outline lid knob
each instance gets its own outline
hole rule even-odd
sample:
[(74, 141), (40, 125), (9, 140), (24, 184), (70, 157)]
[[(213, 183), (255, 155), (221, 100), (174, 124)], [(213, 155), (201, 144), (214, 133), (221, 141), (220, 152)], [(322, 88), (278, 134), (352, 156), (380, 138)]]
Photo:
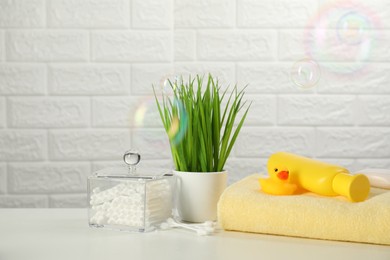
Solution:
[(141, 155), (137, 152), (139, 151), (133, 150), (129, 150), (125, 152), (123, 158), (124, 162), (129, 166), (129, 172), (130, 174), (134, 174), (136, 170), (136, 165), (140, 162), (141, 158)]

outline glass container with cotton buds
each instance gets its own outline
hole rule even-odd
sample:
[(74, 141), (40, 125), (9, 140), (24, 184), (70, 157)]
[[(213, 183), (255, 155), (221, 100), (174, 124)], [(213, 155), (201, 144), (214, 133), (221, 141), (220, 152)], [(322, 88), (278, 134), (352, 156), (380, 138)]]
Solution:
[(139, 153), (131, 150), (126, 152), (122, 158), (128, 166), (108, 168), (97, 171), (88, 177), (89, 225), (92, 227), (113, 229), (126, 231), (141, 232), (147, 232), (158, 228), (161, 223), (172, 216), (173, 203), (174, 197), (174, 191), (176, 180), (169, 170), (165, 171), (159, 169), (135, 167), (140, 161), (141, 157)]

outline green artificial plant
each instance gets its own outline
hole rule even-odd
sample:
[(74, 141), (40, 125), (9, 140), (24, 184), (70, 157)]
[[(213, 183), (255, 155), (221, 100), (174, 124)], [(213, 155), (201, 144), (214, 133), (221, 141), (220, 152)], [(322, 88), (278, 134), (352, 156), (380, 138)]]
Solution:
[[(172, 96), (163, 95), (162, 100), (158, 99), (155, 89), (154, 90), (155, 99), (162, 122), (170, 142), (171, 151), (176, 170), (180, 171), (195, 172), (218, 172), (224, 170), (224, 166), (245, 120), (251, 104), (247, 105), (247, 101), (243, 101), (244, 89), (239, 91), (236, 85), (230, 94), (226, 90), (222, 92), (218, 80), (209, 74), (206, 78), (198, 75), (194, 78), (189, 77), (188, 82), (184, 82), (183, 79), (173, 81), (169, 81), (169, 86), (173, 92)], [(244, 108), (241, 119), (238, 119), (239, 113)], [(234, 123), (239, 120), (238, 124)]]

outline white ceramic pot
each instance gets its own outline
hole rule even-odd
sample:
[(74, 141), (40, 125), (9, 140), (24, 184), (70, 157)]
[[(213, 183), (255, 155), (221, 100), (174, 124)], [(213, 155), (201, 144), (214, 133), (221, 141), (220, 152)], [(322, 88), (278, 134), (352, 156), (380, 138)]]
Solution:
[(176, 205), (180, 219), (189, 222), (204, 222), (208, 220), (217, 220), (217, 205), (219, 198), (226, 187), (227, 181), (227, 171), (217, 172), (188, 172), (172, 171), (177, 176), (178, 186), (178, 196)]

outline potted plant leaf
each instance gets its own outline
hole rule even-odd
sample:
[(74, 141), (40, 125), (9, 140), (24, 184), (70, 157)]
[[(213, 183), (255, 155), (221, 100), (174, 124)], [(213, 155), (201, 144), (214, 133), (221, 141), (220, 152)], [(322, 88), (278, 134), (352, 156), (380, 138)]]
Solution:
[(207, 220), (215, 220), (217, 216), (217, 203), (221, 194), (226, 187), (227, 175), (224, 167), (246, 118), (250, 105), (243, 101), (244, 89), (239, 91), (236, 85), (229, 94), (227, 90), (222, 92), (218, 81), (210, 74), (206, 77), (197, 75), (193, 78), (189, 77), (187, 83), (181, 78), (174, 81), (169, 81), (169, 86), (173, 93), (171, 96), (163, 95), (160, 101), (154, 89), (156, 102), (162, 122), (169, 139), (171, 151), (175, 168), (174, 173), (178, 178), (179, 194), (177, 209), (181, 219), (190, 222), (203, 222)]

